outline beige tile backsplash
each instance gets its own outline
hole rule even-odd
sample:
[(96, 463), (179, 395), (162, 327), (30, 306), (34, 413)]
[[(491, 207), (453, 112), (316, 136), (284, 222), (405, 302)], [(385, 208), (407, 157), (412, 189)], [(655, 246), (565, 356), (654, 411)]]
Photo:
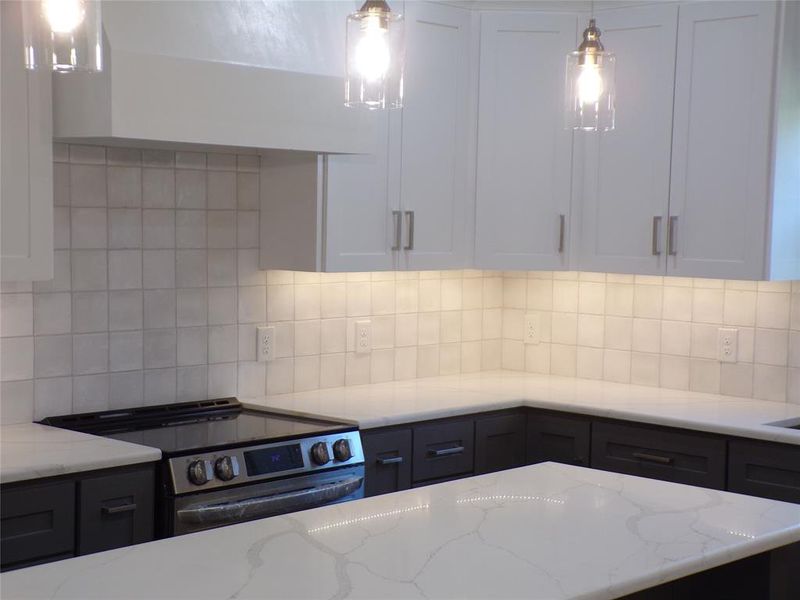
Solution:
[[(54, 213), (55, 277), (51, 282), (5, 283), (0, 287), (0, 421), (24, 422), (54, 414), (197, 399), (234, 394), (242, 397), (505, 368), (800, 403), (800, 282), (748, 282), (568, 272), (499, 272), (472, 270), (329, 274), (258, 270), (258, 156), (58, 145), (54, 149)], [(267, 364), (255, 361), (255, 327), (262, 322), (276, 326), (276, 360)], [(717, 362), (717, 329), (722, 326), (738, 328), (738, 363)], [(355, 354), (355, 322), (366, 319), (371, 320), (372, 352)], [(540, 314), (541, 342), (533, 346), (522, 343), (525, 314)]]
[[(505, 272), (504, 277), (503, 368), (680, 389), (800, 403), (800, 282), (755, 282), (568, 272)], [(738, 362), (721, 364), (717, 359), (718, 328), (731, 327), (738, 329)], [(526, 314), (538, 313), (541, 323), (541, 344), (523, 344), (523, 322)]]
[[(502, 363), (503, 278), (501, 273), (468, 270), (445, 271), (327, 274), (275, 271), (267, 272), (267, 322), (276, 327), (276, 359), (267, 367), (267, 394), (397, 380), (500, 368)], [(355, 327), (359, 320), (370, 320), (372, 335), (372, 353), (360, 354), (355, 353)]]

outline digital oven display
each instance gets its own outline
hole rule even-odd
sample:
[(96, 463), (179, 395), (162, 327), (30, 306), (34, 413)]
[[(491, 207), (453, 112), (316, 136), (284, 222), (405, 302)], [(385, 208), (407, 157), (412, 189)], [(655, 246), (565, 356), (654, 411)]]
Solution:
[(261, 475), (301, 468), (304, 466), (300, 444), (292, 444), (290, 445), (284, 445), (244, 452), (244, 457), (248, 476)]

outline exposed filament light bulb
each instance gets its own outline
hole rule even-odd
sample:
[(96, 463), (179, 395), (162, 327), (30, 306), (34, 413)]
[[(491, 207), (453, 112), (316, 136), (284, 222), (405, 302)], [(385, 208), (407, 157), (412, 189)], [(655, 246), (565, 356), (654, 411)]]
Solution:
[(589, 131), (606, 131), (613, 130), (615, 126), (615, 55), (606, 51), (600, 41), (601, 31), (596, 27), (594, 19), (590, 19), (588, 27), (583, 31), (583, 40), (577, 50), (568, 54), (567, 59), (565, 94), (565, 125), (566, 129)]
[(603, 81), (597, 65), (591, 64), (586, 64), (581, 67), (581, 74), (579, 75), (577, 84), (579, 101), (583, 105), (589, 105), (596, 104), (603, 92)]
[(382, 19), (378, 16), (369, 16), (364, 19), (362, 26), (363, 35), (355, 50), (355, 66), (359, 74), (368, 81), (375, 81), (384, 78), (389, 68), (391, 58), (390, 53), (387, 28), (382, 25)]
[(42, 0), (42, 10), (45, 18), (52, 32), (60, 34), (67, 34), (72, 32), (83, 23), (86, 13), (84, 0)]

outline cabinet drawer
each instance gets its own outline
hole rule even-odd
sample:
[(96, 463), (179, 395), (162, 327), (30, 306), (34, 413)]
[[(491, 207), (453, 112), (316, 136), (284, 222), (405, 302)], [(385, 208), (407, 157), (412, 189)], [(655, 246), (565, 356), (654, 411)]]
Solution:
[(50, 484), (26, 486), (2, 490), (0, 497), (1, 512), (0, 537), (2, 541), (0, 550), (3, 568), (20, 563), (40, 562), (47, 558), (52, 559), (73, 555), (75, 540), (75, 485), (72, 481)]
[(510, 414), (479, 418), (475, 424), (475, 473), (479, 474), (493, 472), (525, 465), (525, 439), (526, 423), (525, 416), (520, 413)]
[(154, 469), (150, 467), (145, 469), (83, 479), (79, 484), (79, 506), (78, 551), (80, 555), (126, 546), (152, 540), (154, 535)]
[(533, 413), (528, 415), (527, 434), (527, 458), (528, 464), (551, 461), (588, 467), (590, 463), (591, 423), (588, 419), (582, 419), (578, 417)]
[(729, 445), (728, 472), (728, 491), (792, 502), (800, 503), (800, 447), (742, 440), (732, 440)]
[(591, 466), (599, 469), (718, 489), (725, 489), (725, 468), (726, 442), (722, 439), (656, 428), (604, 423), (593, 424), (592, 431)]
[(414, 430), (413, 449), (413, 473), (412, 478), (414, 482), (443, 478), (455, 475), (471, 473), (473, 469), (474, 447), (474, 425), (472, 420), (461, 420), (417, 426)]
[(411, 488), (411, 464), (412, 434), (411, 429), (396, 430), (379, 432), (361, 432), (365, 458), (365, 497), (373, 496)]

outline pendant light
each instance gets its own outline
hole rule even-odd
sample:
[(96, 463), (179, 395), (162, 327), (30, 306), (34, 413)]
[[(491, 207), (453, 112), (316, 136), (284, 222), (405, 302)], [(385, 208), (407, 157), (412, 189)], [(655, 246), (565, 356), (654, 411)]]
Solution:
[(592, 6), (592, 17), (583, 33), (583, 40), (577, 50), (568, 54), (566, 64), (565, 107), (565, 125), (566, 129), (589, 131), (606, 131), (613, 130), (615, 125), (615, 56), (605, 50), (600, 40), (601, 32), (596, 26)]
[(27, 69), (46, 68), (61, 72), (82, 71), (98, 72), (103, 68), (103, 56), (101, 5), (100, 0), (30, 0), (23, 3), (23, 22), (25, 41), (25, 59)]
[(347, 17), (346, 40), (346, 64), (345, 105), (350, 107), (361, 106), (371, 109), (401, 108), (403, 96), (404, 40), (404, 23), (402, 14), (392, 12), (386, 0), (367, 0), (360, 9)]

